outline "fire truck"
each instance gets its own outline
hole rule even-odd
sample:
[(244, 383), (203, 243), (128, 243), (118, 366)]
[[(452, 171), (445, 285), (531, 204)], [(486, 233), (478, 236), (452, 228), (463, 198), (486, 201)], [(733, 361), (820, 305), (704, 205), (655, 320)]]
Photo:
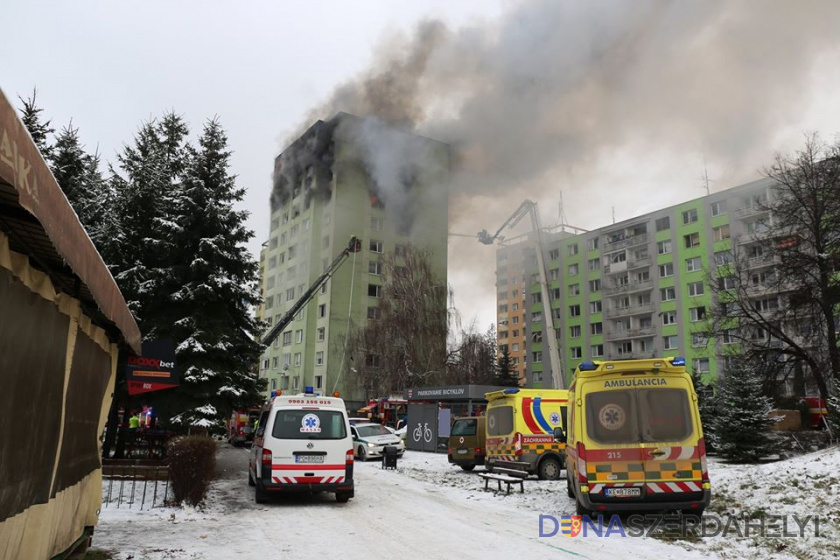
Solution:
[(233, 445), (244, 445), (253, 441), (255, 428), (255, 424), (259, 416), (260, 408), (252, 408), (247, 410), (243, 410), (233, 411), (227, 425), (227, 439)]

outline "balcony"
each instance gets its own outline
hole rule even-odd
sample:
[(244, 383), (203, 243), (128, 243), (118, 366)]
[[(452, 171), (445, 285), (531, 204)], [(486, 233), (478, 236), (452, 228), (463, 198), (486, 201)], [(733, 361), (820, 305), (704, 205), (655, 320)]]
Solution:
[(608, 296), (622, 294), (626, 294), (643, 291), (651, 290), (653, 286), (652, 280), (649, 280), (641, 282), (633, 282), (623, 285), (603, 288), (604, 293)]
[(647, 304), (638, 305), (632, 305), (624, 307), (615, 307), (604, 310), (604, 315), (609, 318), (616, 317), (637, 315), (638, 314), (651, 313), (653, 310), (653, 306), (652, 302)]
[(741, 219), (769, 212), (769, 209), (750, 205), (752, 206), (748, 206), (736, 209), (734, 212), (735, 217)]
[(649, 240), (649, 235), (648, 233), (627, 237), (619, 237), (610, 242), (611, 235), (606, 236), (605, 250), (613, 250), (647, 243)]
[(626, 352), (620, 352), (616, 351), (612, 352), (608, 352), (605, 354), (605, 358), (610, 361), (619, 360), (642, 359), (647, 359), (661, 357), (655, 350), (654, 351)]
[(657, 330), (652, 326), (625, 330), (620, 330), (608, 329), (605, 331), (606, 341), (625, 340), (639, 338), (649, 338), (654, 336)]
[(602, 271), (606, 274), (614, 274), (638, 268), (647, 267), (651, 265), (652, 261), (651, 256), (634, 259), (629, 259), (629, 260), (616, 263), (605, 264)]

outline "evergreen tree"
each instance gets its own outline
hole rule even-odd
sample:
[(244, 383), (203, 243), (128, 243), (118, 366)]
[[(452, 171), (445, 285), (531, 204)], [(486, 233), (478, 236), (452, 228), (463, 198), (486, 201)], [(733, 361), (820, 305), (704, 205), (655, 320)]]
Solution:
[[(252, 308), (260, 303), (258, 264), (247, 251), (246, 244), (254, 234), (244, 226), (248, 214), (233, 207), (243, 199), (245, 190), (236, 185), (235, 177), (229, 174), (230, 152), (227, 147), (227, 137), (220, 123), (215, 119), (206, 123), (196, 151), (188, 147), (188, 158), (182, 161), (183, 180), (178, 199), (172, 198), (175, 211), (170, 229), (176, 236), (171, 282), (174, 292), (167, 294), (166, 322), (177, 345), (177, 358), (182, 377), (182, 386), (168, 394), (166, 407), (176, 414), (175, 419), (187, 425), (211, 425), (217, 418), (229, 415), (231, 410), (259, 403), (262, 386), (252, 368), (258, 362), (261, 349), (258, 339), (261, 328), (253, 316)], [(180, 165), (173, 157), (168, 163)], [(173, 166), (172, 173), (180, 172)]]
[(26, 99), (18, 97), (24, 106), (20, 109), (21, 115), (21, 119), (28, 130), (37, 148), (38, 148), (45, 160), (49, 161), (52, 148), (49, 142), (49, 136), (55, 131), (50, 126), (51, 120), (41, 121), (43, 109), (37, 106), (36, 98), (37, 96), (37, 90), (33, 89), (32, 96)]
[(519, 387), (519, 378), (517, 373), (513, 367), (511, 358), (507, 347), (504, 347), (501, 356), (499, 356), (497, 363), (497, 372), (495, 381), (495, 385), (504, 386)]
[(713, 423), (717, 413), (714, 386), (710, 383), (704, 383), (699, 372), (691, 372), (692, 381), (698, 398), (698, 407), (705, 440), (707, 449), (714, 449), (713, 427)]
[(718, 453), (730, 460), (738, 462), (756, 462), (761, 458), (776, 452), (778, 438), (769, 430), (774, 420), (768, 416), (773, 407), (771, 399), (761, 393), (762, 378), (751, 365), (742, 361), (738, 361), (726, 370), (718, 385), (716, 414), (712, 426), (711, 438)]

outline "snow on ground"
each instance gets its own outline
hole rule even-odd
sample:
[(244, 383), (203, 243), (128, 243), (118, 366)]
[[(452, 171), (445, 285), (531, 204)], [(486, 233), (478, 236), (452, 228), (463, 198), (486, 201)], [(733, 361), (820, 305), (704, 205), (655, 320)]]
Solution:
[(482, 491), (484, 484), (476, 472), (468, 473), (448, 464), (445, 455), (408, 451), (396, 470), (381, 470), (379, 462), (356, 463), (356, 497), (347, 504), (337, 504), (331, 494), (279, 498), (266, 505), (256, 505), (246, 477), (247, 451), (223, 445), (218, 456), (237, 466), (214, 483), (204, 509), (156, 508), (141, 511), (103, 507), (93, 546), (113, 551), (116, 559), (166, 559), (263, 558), (271, 552), (286, 558), (342, 558), (368, 555), (398, 558), (450, 557), (482, 559), (532, 555), (553, 558), (726, 558), (826, 558), (839, 556), (836, 524), (840, 515), (837, 483), (840, 449), (822, 451), (783, 462), (759, 466), (727, 465), (712, 460), (713, 509), (717, 511), (817, 514), (834, 516), (820, 528), (826, 537), (801, 539), (754, 539), (750, 537), (715, 537), (667, 542), (656, 538), (588, 537), (539, 537), (539, 514), (558, 516), (574, 514), (574, 502), (566, 496), (565, 480), (551, 481), (526, 480), (524, 494), (512, 489), (510, 495)]

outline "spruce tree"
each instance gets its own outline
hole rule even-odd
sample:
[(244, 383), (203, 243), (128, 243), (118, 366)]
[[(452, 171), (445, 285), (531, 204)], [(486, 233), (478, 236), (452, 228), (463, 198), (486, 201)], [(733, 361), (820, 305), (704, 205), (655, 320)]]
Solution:
[(497, 370), (495, 384), (501, 386), (519, 387), (519, 380), (518, 375), (513, 366), (511, 358), (507, 347), (503, 347), (502, 354), (497, 361)]
[(20, 110), (21, 114), (21, 119), (28, 130), (36, 146), (41, 153), (45, 160), (49, 161), (52, 148), (49, 141), (49, 136), (55, 131), (50, 126), (51, 120), (41, 121), (43, 109), (37, 106), (36, 98), (37, 96), (37, 90), (33, 89), (32, 96), (26, 99), (17, 96), (23, 105)]
[(778, 439), (770, 429), (774, 421), (769, 415), (773, 408), (771, 399), (761, 393), (762, 378), (752, 365), (739, 360), (726, 370), (718, 385), (716, 415), (712, 424), (711, 438), (718, 453), (727, 459), (737, 462), (756, 462), (763, 457), (776, 453), (778, 449)]
[(252, 308), (260, 303), (258, 264), (247, 251), (246, 244), (255, 234), (244, 226), (248, 214), (233, 207), (242, 201), (245, 190), (236, 185), (235, 177), (229, 173), (230, 159), (226, 134), (216, 119), (206, 122), (197, 150), (188, 149), (189, 156), (184, 163), (181, 194), (174, 206), (173, 231), (177, 232), (172, 273), (174, 291), (168, 297), (167, 315), (171, 324), (171, 333), (177, 344), (177, 357), (182, 377), (182, 386), (169, 394), (168, 408), (177, 413), (175, 419), (187, 425), (210, 425), (234, 409), (259, 403), (262, 387), (253, 368), (258, 362), (261, 349), (258, 339), (261, 329), (253, 316)]

